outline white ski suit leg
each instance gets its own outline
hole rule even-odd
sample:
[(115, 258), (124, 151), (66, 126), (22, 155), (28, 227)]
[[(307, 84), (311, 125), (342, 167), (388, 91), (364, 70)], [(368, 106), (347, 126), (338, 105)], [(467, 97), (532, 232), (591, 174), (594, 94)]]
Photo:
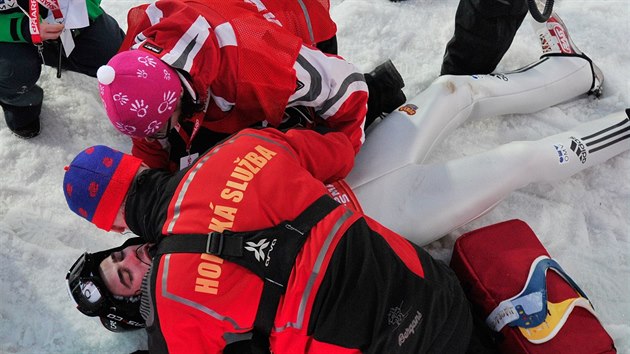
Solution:
[(625, 151), (630, 150), (630, 120), (627, 112), (622, 111), (597, 120), (581, 124), (572, 130), (536, 141), (512, 142), (483, 153), (443, 163), (423, 165), (413, 163), (391, 172), (357, 188), (353, 189), (365, 213), (419, 245), (427, 244), (486, 213), (513, 191), (534, 182), (548, 182), (565, 179), (586, 168), (603, 162)]
[(370, 131), (356, 159), (355, 166), (346, 180), (353, 187), (358, 187), (381, 176), (411, 163), (422, 163), (433, 147), (452, 130), (468, 119), (512, 113), (531, 113), (565, 101), (587, 92), (591, 87), (593, 80), (590, 64), (585, 58), (569, 56), (553, 56), (544, 58), (524, 68), (510, 73), (489, 75), (459, 76), (446, 75), (438, 78), (425, 90), (406, 104), (390, 114)]
[(477, 116), (532, 112), (566, 100), (588, 91), (592, 83), (592, 72), (588, 61), (578, 57), (549, 57), (523, 70), (505, 75), (507, 82), (501, 76), (464, 77), (446, 76), (437, 80), (424, 92), (409, 102), (418, 106), (416, 115), (409, 116), (400, 111), (390, 115), (369, 134), (364, 147), (359, 154), (355, 167), (347, 180), (366, 214), (420, 245), (429, 243), (487, 212), (511, 192), (532, 182), (545, 182), (564, 179), (588, 167), (604, 161), (630, 148), (630, 126), (626, 112), (620, 112), (598, 120), (580, 125), (573, 130), (537, 141), (509, 143), (484, 153), (438, 164), (425, 165), (421, 164), (433, 146), (445, 135), (468, 118)]

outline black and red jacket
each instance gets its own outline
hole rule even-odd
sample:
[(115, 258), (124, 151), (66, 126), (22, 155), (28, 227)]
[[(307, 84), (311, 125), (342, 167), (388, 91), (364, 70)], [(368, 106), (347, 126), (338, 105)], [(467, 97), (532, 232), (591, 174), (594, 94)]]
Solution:
[[(360, 213), (339, 205), (313, 227), (295, 261), (284, 296), (280, 300), (270, 338), (271, 351), (275, 353), (382, 353), (459, 352), (467, 347), (470, 329), (470, 314), (462, 291), (448, 267), (432, 258), (417, 246)], [(237, 232), (265, 229), (295, 218), (327, 191), (324, 183), (342, 178), (351, 170), (355, 151), (345, 134), (336, 132), (322, 135), (314, 131), (293, 129), (286, 133), (271, 129), (257, 130), (245, 129), (203, 155), (190, 167), (172, 176), (160, 171), (149, 170), (137, 178), (130, 190), (126, 204), (126, 219), (130, 229), (150, 242), (185, 234), (199, 234), (229, 230)], [(234, 263), (208, 254), (192, 253), (177, 253), (155, 257), (145, 296), (151, 308), (147, 321), (150, 351), (154, 352), (218, 353), (233, 344), (250, 337), (264, 282), (249, 270)], [(272, 248), (252, 246), (251, 252), (260, 252), (261, 261), (272, 255)]]

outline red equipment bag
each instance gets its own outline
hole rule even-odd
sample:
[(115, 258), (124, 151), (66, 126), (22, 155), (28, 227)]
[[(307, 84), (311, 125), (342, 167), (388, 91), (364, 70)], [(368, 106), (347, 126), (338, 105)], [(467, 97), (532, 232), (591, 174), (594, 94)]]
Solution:
[(617, 353), (613, 341), (596, 317), (590, 302), (582, 291), (550, 256), (529, 226), (521, 220), (510, 220), (463, 234), (455, 243), (451, 264), (473, 306), (473, 313), (482, 316), (488, 326), (494, 331), (499, 350), (503, 353), (570, 353), (574, 354)]

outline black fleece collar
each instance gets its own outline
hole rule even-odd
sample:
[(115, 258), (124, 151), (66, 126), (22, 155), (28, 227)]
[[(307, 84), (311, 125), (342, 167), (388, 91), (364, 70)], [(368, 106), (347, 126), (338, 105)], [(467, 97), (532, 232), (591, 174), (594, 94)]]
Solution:
[(125, 206), (125, 220), (129, 229), (135, 234), (142, 237), (147, 242), (156, 243), (160, 240), (162, 227), (166, 219), (167, 209), (172, 196), (183, 174), (179, 173), (173, 176), (169, 172), (161, 170), (150, 169), (142, 172), (136, 177), (131, 186), (127, 195)]

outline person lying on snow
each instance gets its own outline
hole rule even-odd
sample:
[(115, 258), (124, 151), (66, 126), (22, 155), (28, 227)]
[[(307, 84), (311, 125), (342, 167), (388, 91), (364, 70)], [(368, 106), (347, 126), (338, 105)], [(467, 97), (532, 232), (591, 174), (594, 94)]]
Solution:
[[(355, 156), (353, 145), (344, 133), (294, 129), (284, 133), (272, 128), (245, 129), (208, 151), (187, 168), (173, 175), (167, 171), (147, 168), (140, 159), (103, 146), (90, 147), (79, 154), (65, 170), (64, 189), (70, 209), (105, 230), (130, 230), (143, 238), (135, 238), (116, 249), (81, 256), (68, 275), (68, 285), (78, 307), (86, 315), (99, 316), (106, 327), (113, 330), (147, 326), (150, 352), (224, 352), (244, 342), (275, 353), (300, 352), (443, 352), (454, 353), (466, 351), (472, 330), (472, 317), (464, 294), (453, 272), (443, 263), (432, 259), (427, 252), (359, 212), (339, 204), (328, 195), (324, 183), (338, 180), (350, 171)], [(211, 231), (217, 248), (205, 249)], [(204, 245), (199, 249), (185, 249), (199, 241)], [(171, 240), (182, 250), (167, 247)]]
[[(510, 143), (490, 151), (441, 164), (425, 165), (421, 163), (440, 136), (461, 122), (476, 115), (534, 111), (585, 93), (599, 94), (603, 77), (595, 65), (571, 42), (563, 22), (554, 14), (541, 31), (545, 53), (541, 60), (515, 73), (471, 77), (441, 76), (428, 89), (374, 127), (352, 168), (353, 145), (344, 133), (293, 130), (283, 133), (273, 129), (245, 130), (207, 152), (191, 166), (175, 174), (146, 168), (138, 158), (98, 146), (80, 153), (67, 170), (64, 188), (70, 209), (104, 229), (129, 230), (141, 236), (120, 247), (82, 256), (68, 274), (68, 282), (79, 309), (87, 315), (98, 316), (109, 329), (149, 326), (150, 348), (176, 351), (177, 346), (195, 344), (210, 351), (234, 347), (254, 337), (257, 344), (268, 338), (274, 351), (332, 350), (335, 345), (349, 352), (378, 351), (424, 352), (429, 351), (464, 352), (472, 330), (467, 305), (450, 271), (419, 248), (361, 213), (378, 214), (377, 205), (386, 210), (378, 217), (398, 228), (414, 228), (403, 236), (423, 245), (490, 209), (510, 192), (529, 183), (562, 179), (630, 149), (628, 110), (580, 125), (570, 131), (536, 141)], [(272, 262), (275, 254), (286, 256), (281, 242), (305, 234), (304, 243), (289, 260), (290, 270), (283, 273), (284, 297), (271, 308), (265, 290), (267, 274), (251, 264)], [(195, 243), (198, 236), (215, 245), (239, 240), (238, 257), (216, 249), (179, 253), (170, 248), (159, 249), (165, 239), (184, 244)], [(335, 205), (324, 195), (334, 190), (328, 183), (356, 192), (356, 200), (347, 207)], [(445, 349), (433, 336), (449, 339), (454, 332), (462, 334)], [(222, 330), (215, 336), (203, 334), (209, 320)], [(181, 325), (197, 329), (184, 337), (175, 336)], [(84, 290), (98, 289), (99, 299), (86, 299)], [(259, 312), (274, 314), (266, 319), (266, 327), (257, 322)], [(395, 147), (380, 154), (376, 149), (386, 141)], [(438, 289), (449, 290), (439, 298), (449, 304), (433, 302)], [(180, 321), (178, 316), (204, 322), (204, 326)], [(385, 321), (395, 323), (400, 332), (387, 331)], [(398, 316), (418, 307), (415, 317)], [(398, 141), (406, 139), (405, 149), (396, 149)], [(293, 235), (280, 235), (280, 230), (297, 230)], [(556, 36), (561, 31), (568, 42), (561, 42)], [(249, 294), (245, 303), (238, 302), (243, 293)], [(200, 294), (180, 282), (192, 283)], [(318, 203), (331, 203), (332, 211)], [(338, 183), (350, 171), (345, 183)], [(140, 286), (146, 272), (145, 287)], [(401, 305), (391, 306), (389, 299)]]

